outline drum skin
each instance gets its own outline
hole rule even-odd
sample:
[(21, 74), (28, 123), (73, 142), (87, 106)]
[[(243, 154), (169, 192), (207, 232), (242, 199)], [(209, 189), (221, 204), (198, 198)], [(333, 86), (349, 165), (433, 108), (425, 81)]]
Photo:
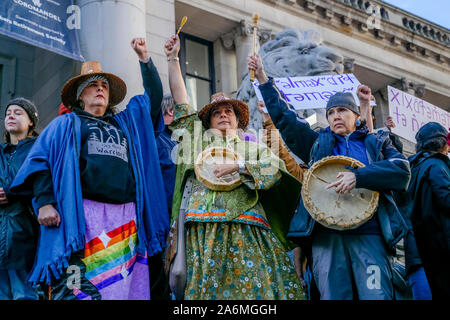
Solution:
[(337, 180), (336, 178), (339, 172), (351, 172), (344, 166), (361, 167), (365, 165), (353, 158), (342, 156), (330, 156), (322, 159), (314, 163), (305, 175), (301, 194), (305, 207), (313, 219), (328, 228), (338, 230), (347, 230), (357, 228), (370, 219), (373, 215), (378, 205), (379, 194), (377, 192), (361, 188), (354, 189), (348, 194), (340, 194), (336, 193), (334, 188), (326, 189), (327, 185)]
[(239, 186), (242, 182), (239, 173), (228, 174), (220, 178), (217, 178), (213, 171), (215, 165), (220, 164), (233, 164), (241, 159), (240, 155), (228, 148), (220, 147), (210, 147), (198, 155), (194, 167), (196, 178), (210, 190), (219, 191), (230, 191)]

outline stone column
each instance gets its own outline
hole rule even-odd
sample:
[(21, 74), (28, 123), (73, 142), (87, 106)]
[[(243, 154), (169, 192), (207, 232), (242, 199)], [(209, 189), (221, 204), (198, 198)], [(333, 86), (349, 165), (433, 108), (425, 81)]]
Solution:
[(168, 78), (168, 69), (166, 57), (164, 53), (163, 47), (167, 39), (175, 33), (176, 26), (182, 21), (175, 21), (175, 7), (174, 0), (147, 0), (146, 16), (147, 40), (151, 56), (158, 70), (164, 89), (164, 93), (170, 93)]
[[(253, 49), (253, 28), (251, 24), (241, 19), (240, 25), (235, 31), (235, 36), (234, 41), (237, 60), (237, 69), (238, 83), (240, 84), (247, 71), (247, 60), (248, 56), (252, 53)], [(256, 51), (260, 50), (259, 49), (259, 41), (257, 41), (257, 46)]]
[(344, 73), (353, 73), (354, 71), (354, 65), (355, 59), (346, 57), (343, 62), (344, 68)]
[(215, 84), (216, 92), (224, 92), (230, 96), (232, 96), (236, 93), (238, 86), (237, 67), (237, 63), (236, 54), (233, 50), (227, 49), (221, 40), (217, 39), (214, 43), (214, 60), (215, 80)]
[(376, 119), (376, 123), (375, 121), (374, 126), (376, 128), (380, 128), (384, 127), (384, 122), (386, 118), (389, 114), (388, 97), (388, 92), (386, 87), (385, 87), (375, 92), (372, 92), (376, 100), (376, 105), (373, 110), (374, 115)]
[(82, 53), (86, 60), (95, 60), (100, 61), (103, 71), (115, 74), (123, 79), (127, 85), (127, 95), (123, 102), (117, 107), (124, 108), (133, 95), (144, 93), (137, 56), (130, 45), (131, 39), (135, 37), (145, 37), (146, 33), (145, 14), (145, 0), (116, 0), (112, 1), (104, 0), (79, 0), (78, 4), (81, 9), (81, 19), (80, 40)]

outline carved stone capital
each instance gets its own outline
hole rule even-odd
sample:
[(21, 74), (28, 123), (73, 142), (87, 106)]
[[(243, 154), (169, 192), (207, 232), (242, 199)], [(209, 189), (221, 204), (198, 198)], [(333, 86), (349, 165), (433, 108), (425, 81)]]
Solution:
[[(253, 35), (253, 25), (248, 23), (241, 19), (240, 25), (228, 33), (224, 34), (220, 37), (222, 43), (226, 50), (231, 50), (235, 48), (236, 42), (236, 37), (241, 37), (245, 38), (249, 36)], [(272, 34), (272, 30), (263, 28), (257, 28), (257, 32), (259, 43), (263, 44), (271, 39)]]
[(400, 89), (403, 91), (408, 91), (412, 86), (412, 81), (409, 80), (404, 77), (403, 76), (400, 80)]
[(415, 84), (414, 91), (415, 89), (416, 96), (422, 98), (424, 96), (425, 92), (425, 84)]
[(405, 91), (418, 97), (423, 97), (425, 93), (425, 84), (423, 84), (417, 83), (405, 78), (406, 77), (402, 77), (400, 80), (400, 87), (402, 91)]
[(343, 64), (344, 68), (344, 73), (353, 73), (354, 69), (354, 63), (355, 59), (351, 58), (344, 58)]
[(248, 36), (252, 34), (253, 30), (253, 25), (248, 22), (245, 20), (241, 20), (238, 28), (237, 29), (239, 35), (244, 36)]
[(270, 29), (265, 29), (261, 28), (260, 30), (258, 27), (257, 33), (259, 38), (260, 44), (263, 44), (268, 41), (271, 40), (272, 34), (272, 30)]
[(225, 34), (220, 37), (222, 44), (226, 50), (232, 50), (234, 47), (234, 40), (236, 36), (236, 32), (235, 31), (231, 31), (231, 32)]

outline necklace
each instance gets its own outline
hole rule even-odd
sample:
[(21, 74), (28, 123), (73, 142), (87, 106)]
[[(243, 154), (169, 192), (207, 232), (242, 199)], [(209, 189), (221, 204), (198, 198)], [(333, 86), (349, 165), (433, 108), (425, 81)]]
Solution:
[(16, 148), (11, 154), (10, 152), (10, 156), (7, 162), (8, 166), (10, 166), (12, 160), (17, 151), (17, 146)]

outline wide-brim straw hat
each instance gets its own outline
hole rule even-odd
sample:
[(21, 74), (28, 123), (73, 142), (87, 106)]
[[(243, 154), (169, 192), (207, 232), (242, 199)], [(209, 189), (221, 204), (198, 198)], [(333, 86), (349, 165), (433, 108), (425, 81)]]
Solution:
[(236, 99), (229, 98), (226, 94), (222, 92), (218, 92), (211, 96), (210, 104), (204, 106), (198, 113), (199, 118), (202, 120), (203, 124), (206, 128), (209, 128), (209, 124), (211, 115), (211, 111), (213, 108), (223, 104), (228, 104), (232, 105), (235, 110), (238, 114), (237, 115), (239, 119), (239, 127), (245, 130), (249, 123), (249, 109), (248, 104), (244, 102)]
[(119, 77), (113, 74), (103, 72), (100, 63), (97, 61), (87, 61), (82, 64), (80, 75), (74, 77), (67, 81), (61, 92), (61, 98), (62, 102), (67, 108), (72, 109), (77, 99), (77, 90), (80, 84), (90, 77), (99, 75), (104, 77), (108, 80), (109, 88), (109, 106), (114, 106), (120, 103), (125, 98), (127, 90), (125, 82)]

